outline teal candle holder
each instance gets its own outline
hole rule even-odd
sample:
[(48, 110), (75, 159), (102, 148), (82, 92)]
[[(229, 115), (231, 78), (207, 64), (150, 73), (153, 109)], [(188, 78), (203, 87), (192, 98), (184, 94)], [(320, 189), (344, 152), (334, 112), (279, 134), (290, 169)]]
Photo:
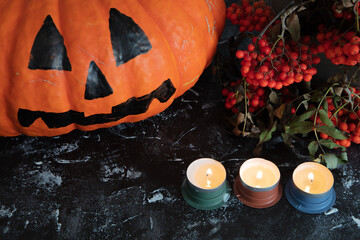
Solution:
[(186, 179), (185, 179), (181, 187), (181, 190), (183, 197), (188, 204), (195, 208), (203, 210), (212, 210), (217, 208), (221, 206), (229, 200), (231, 189), (226, 181), (218, 187), (214, 189), (202, 189), (197, 187), (192, 184)]
[(203, 210), (211, 210), (215, 209), (219, 207), (228, 201), (230, 194), (231, 189), (228, 184), (226, 180), (226, 171), (223, 165), (219, 162), (213, 159), (207, 158), (198, 159), (190, 164), (187, 169), (186, 177), (181, 187), (181, 190), (183, 197), (188, 204), (195, 208)]

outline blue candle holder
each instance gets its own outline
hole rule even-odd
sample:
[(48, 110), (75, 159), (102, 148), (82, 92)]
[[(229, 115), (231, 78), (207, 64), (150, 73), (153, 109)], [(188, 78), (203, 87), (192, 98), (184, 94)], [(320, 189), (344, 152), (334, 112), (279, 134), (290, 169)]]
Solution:
[(285, 190), (285, 194), (287, 199), (292, 206), (301, 211), (306, 213), (313, 214), (317, 214), (322, 213), (330, 209), (334, 205), (336, 198), (336, 194), (332, 186), (329, 191), (321, 194), (311, 194), (303, 191), (294, 185), (292, 178), (286, 185)]

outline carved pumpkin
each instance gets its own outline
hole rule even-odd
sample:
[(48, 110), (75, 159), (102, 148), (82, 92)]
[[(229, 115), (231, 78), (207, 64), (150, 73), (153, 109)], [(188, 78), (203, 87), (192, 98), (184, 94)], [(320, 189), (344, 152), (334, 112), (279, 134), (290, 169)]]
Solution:
[(87, 131), (116, 125), (125, 122), (131, 122), (143, 120), (164, 110), (179, 96), (195, 84), (205, 67), (209, 65), (216, 50), (218, 39), (224, 27), (225, 15), (225, 5), (223, 0), (120, 0), (95, 1), (64, 0), (1, 0), (0, 5), (0, 87), (0, 136), (15, 136), (21, 134), (37, 136), (52, 136), (64, 134), (76, 129)]

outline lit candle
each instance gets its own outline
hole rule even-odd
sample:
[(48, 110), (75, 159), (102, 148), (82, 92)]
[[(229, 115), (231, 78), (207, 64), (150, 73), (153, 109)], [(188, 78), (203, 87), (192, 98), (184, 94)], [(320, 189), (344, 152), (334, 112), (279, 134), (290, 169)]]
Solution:
[(207, 158), (203, 158), (195, 161), (190, 164), (187, 170), (187, 177), (191, 184), (192, 184), (196, 187), (203, 189), (214, 189), (220, 186), (225, 181), (226, 175), (226, 171), (223, 165), (219, 162), (213, 159)]
[(286, 197), (290, 203), (292, 205), (297, 209), (303, 212), (314, 214), (325, 212), (333, 206), (335, 202), (336, 196), (335, 192), (333, 188), (334, 180), (333, 176), (329, 169), (321, 164), (313, 162), (307, 162), (301, 164), (295, 169), (293, 173), (292, 178), (287, 184), (285, 189)]
[(207, 158), (202, 158), (196, 160), (189, 165), (186, 172), (186, 178), (181, 187), (182, 194), (187, 203), (196, 208), (204, 210), (211, 210), (219, 207), (229, 200), (231, 190), (226, 181), (226, 171), (223, 165), (219, 162), (213, 159)]
[(239, 173), (241, 181), (250, 188), (254, 188), (259, 191), (263, 190), (267, 190), (270, 188), (275, 186), (278, 182), (280, 178), (280, 172), (276, 165), (270, 161), (260, 158), (255, 158), (247, 160), (243, 163), (240, 169)]
[(280, 177), (280, 172), (276, 165), (270, 161), (260, 158), (253, 158), (244, 162), (241, 166), (239, 171), (239, 175), (234, 183), (234, 191), (239, 200), (245, 204), (251, 207), (258, 208), (264, 208), (272, 206), (277, 203), (280, 199), (282, 195), (282, 188), (279, 183)]
[(293, 179), (294, 185), (303, 191), (312, 194), (321, 194), (326, 192), (330, 190), (334, 183), (334, 179), (332, 174), (329, 169), (322, 165), (314, 162), (308, 162), (300, 164), (294, 171), (293, 174)]

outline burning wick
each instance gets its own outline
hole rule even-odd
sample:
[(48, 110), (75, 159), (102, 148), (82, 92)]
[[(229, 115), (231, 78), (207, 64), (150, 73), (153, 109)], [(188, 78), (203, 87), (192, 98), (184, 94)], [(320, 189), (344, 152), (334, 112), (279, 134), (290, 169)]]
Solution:
[(311, 171), (308, 175), (308, 178), (310, 182), (309, 185), (306, 186), (304, 191), (308, 193), (310, 192), (310, 187), (314, 180), (314, 175)]
[[(260, 170), (259, 170), (256, 175), (256, 179), (261, 180), (263, 176), (263, 172)], [(261, 186), (259, 185), (254, 186), (258, 188)]]
[(206, 187), (211, 187), (210, 183), (211, 185), (211, 181), (209, 179), (209, 175), (212, 175), (213, 174), (211, 169), (209, 169), (211, 168), (207, 169), (206, 174), (207, 181), (206, 179), (207, 184)]

